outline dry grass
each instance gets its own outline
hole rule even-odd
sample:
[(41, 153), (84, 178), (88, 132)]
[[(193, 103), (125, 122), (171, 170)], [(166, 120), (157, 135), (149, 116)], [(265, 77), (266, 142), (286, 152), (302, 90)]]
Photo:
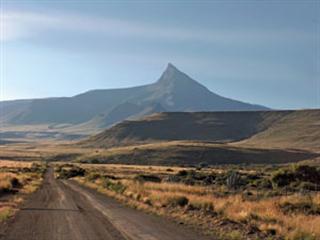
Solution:
[(94, 151), (94, 149), (86, 149), (80, 148), (75, 145), (70, 145), (71, 141), (51, 141), (47, 140), (31, 141), (25, 141), (22, 139), (20, 143), (14, 143), (10, 144), (0, 145), (0, 161), (6, 160), (22, 162), (23, 161), (28, 162), (37, 161), (41, 161), (45, 159), (52, 158), (58, 155), (77, 154), (83, 154), (89, 152)]
[[(150, 182), (146, 182), (142, 183), (134, 180), (134, 176), (138, 174), (151, 174), (159, 176), (170, 175), (177, 173), (182, 168), (170, 168), (169, 173), (166, 167), (159, 167), (155, 166), (151, 167), (142, 166), (114, 165), (110, 166), (106, 165), (79, 165), (85, 168), (90, 172), (96, 172), (113, 176), (117, 179), (109, 180), (115, 184), (122, 184), (124, 191), (118, 192), (111, 188), (105, 188), (103, 178), (98, 178), (93, 181), (89, 181), (85, 177), (77, 178), (78, 181), (139, 209), (153, 212), (162, 215), (168, 216), (180, 221), (197, 225), (206, 232), (220, 235), (222, 239), (264, 239), (268, 237), (271, 239), (280, 239), (281, 236), (287, 239), (316, 239), (320, 238), (320, 215), (307, 215), (302, 213), (296, 214), (285, 214), (279, 206), (284, 202), (298, 203), (307, 201), (320, 206), (320, 193), (315, 193), (307, 195), (295, 194), (285, 196), (263, 197), (259, 199), (246, 199), (241, 192), (225, 195), (221, 194), (226, 190), (224, 186), (203, 186), (197, 185), (191, 186), (180, 183), (160, 182), (162, 183)], [(253, 226), (258, 229), (251, 235), (247, 235), (248, 231)], [(299, 238), (299, 236), (306, 236), (310, 238)], [(217, 172), (223, 171), (218, 168)]]
[(7, 160), (0, 160), (0, 168), (24, 168), (22, 167), (30, 168), (32, 164), (32, 162), (13, 161)]
[[(225, 217), (239, 222), (243, 222), (248, 220), (254, 222), (261, 230), (265, 230), (273, 228), (277, 230), (280, 235), (288, 236), (292, 234), (291, 229), (299, 229), (317, 236), (320, 237), (320, 216), (306, 216), (302, 214), (294, 215), (284, 215), (279, 208), (279, 204), (282, 202), (299, 202), (310, 201), (308, 197), (298, 195), (290, 196), (276, 197), (255, 201), (244, 200), (241, 194), (239, 194), (226, 197), (214, 197), (212, 193), (214, 191), (208, 187), (194, 186), (187, 186), (182, 184), (158, 183), (147, 183), (142, 186), (137, 186), (137, 184), (125, 182), (125, 185), (128, 191), (140, 194), (142, 199), (150, 199), (152, 204), (156, 206), (165, 206), (169, 199), (179, 196), (184, 196), (188, 198), (190, 204), (197, 206), (206, 206), (210, 205), (214, 206), (215, 211), (222, 213)], [(313, 203), (320, 205), (320, 194), (312, 196)]]
[(12, 173), (0, 173), (0, 192), (8, 190), (8, 191), (12, 189), (14, 187), (12, 183), (14, 179), (17, 179), (17, 175)]
[(13, 215), (17, 210), (19, 205), (27, 195), (35, 191), (40, 185), (42, 181), (43, 167), (40, 163), (0, 160), (0, 222), (5, 220), (9, 217)]
[(0, 222), (4, 221), (5, 220), (10, 217), (13, 213), (13, 209), (10, 207), (0, 207)]

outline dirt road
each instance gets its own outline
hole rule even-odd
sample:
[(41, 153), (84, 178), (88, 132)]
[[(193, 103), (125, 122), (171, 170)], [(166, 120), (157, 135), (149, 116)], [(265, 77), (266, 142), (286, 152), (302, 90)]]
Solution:
[(124, 206), (114, 200), (92, 190), (79, 185), (70, 181), (66, 181), (56, 180), (53, 175), (53, 170), (49, 169), (45, 176), (43, 185), (37, 192), (32, 195), (15, 217), (1, 233), (0, 240), (120, 240), (124, 239), (139, 240), (191, 240), (212, 239), (197, 234), (185, 226), (174, 223), (162, 218), (144, 213)]

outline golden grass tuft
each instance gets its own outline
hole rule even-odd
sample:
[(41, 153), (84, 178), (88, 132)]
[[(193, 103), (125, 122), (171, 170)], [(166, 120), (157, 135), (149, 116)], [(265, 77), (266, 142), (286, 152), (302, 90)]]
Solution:
[(10, 160), (0, 160), (0, 168), (24, 168), (22, 167), (30, 168), (32, 166), (33, 162), (14, 161)]
[(15, 179), (17, 179), (17, 175), (12, 173), (0, 173), (0, 194), (3, 191), (7, 191), (11, 190), (14, 186), (12, 185), (12, 181)]
[(10, 207), (0, 207), (0, 222), (4, 221), (5, 220), (10, 217), (13, 213), (13, 209)]

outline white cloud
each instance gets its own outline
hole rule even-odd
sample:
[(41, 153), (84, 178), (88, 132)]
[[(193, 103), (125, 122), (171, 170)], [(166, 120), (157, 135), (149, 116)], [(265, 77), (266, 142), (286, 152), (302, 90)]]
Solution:
[(10, 11), (2, 12), (0, 17), (1, 23), (1, 32), (0, 41), (7, 41), (24, 38), (33, 37), (47, 30), (74, 31), (85, 32), (94, 34), (98, 34), (106, 36), (114, 36), (122, 38), (126, 37), (130, 38), (157, 39), (169, 41), (194, 41), (214, 43), (235, 44), (241, 44), (253, 42), (256, 43), (268, 43), (273, 40), (278, 41), (285, 41), (289, 38), (294, 39), (302, 39), (313, 37), (309, 33), (287, 29), (281, 30), (241, 29), (234, 30), (220, 29), (201, 29), (193, 30), (184, 28), (180, 28), (168, 26), (161, 26), (145, 23), (126, 20), (78, 15), (77, 14), (57, 13), (50, 12), (46, 13)]

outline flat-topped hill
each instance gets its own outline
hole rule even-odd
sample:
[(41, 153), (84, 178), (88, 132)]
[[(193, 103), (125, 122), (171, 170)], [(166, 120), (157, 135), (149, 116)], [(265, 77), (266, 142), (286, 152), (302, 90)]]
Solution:
[(160, 141), (185, 140), (207, 141), (218, 142), (236, 142), (241, 141), (241, 143), (260, 147), (266, 145), (270, 147), (284, 146), (287, 148), (299, 148), (318, 149), (320, 145), (320, 110), (300, 110), (298, 111), (257, 111), (235, 112), (170, 112), (154, 114), (143, 118), (139, 120), (125, 121), (114, 126), (94, 136), (83, 142), (87, 145), (98, 147), (105, 147), (129, 145)]

